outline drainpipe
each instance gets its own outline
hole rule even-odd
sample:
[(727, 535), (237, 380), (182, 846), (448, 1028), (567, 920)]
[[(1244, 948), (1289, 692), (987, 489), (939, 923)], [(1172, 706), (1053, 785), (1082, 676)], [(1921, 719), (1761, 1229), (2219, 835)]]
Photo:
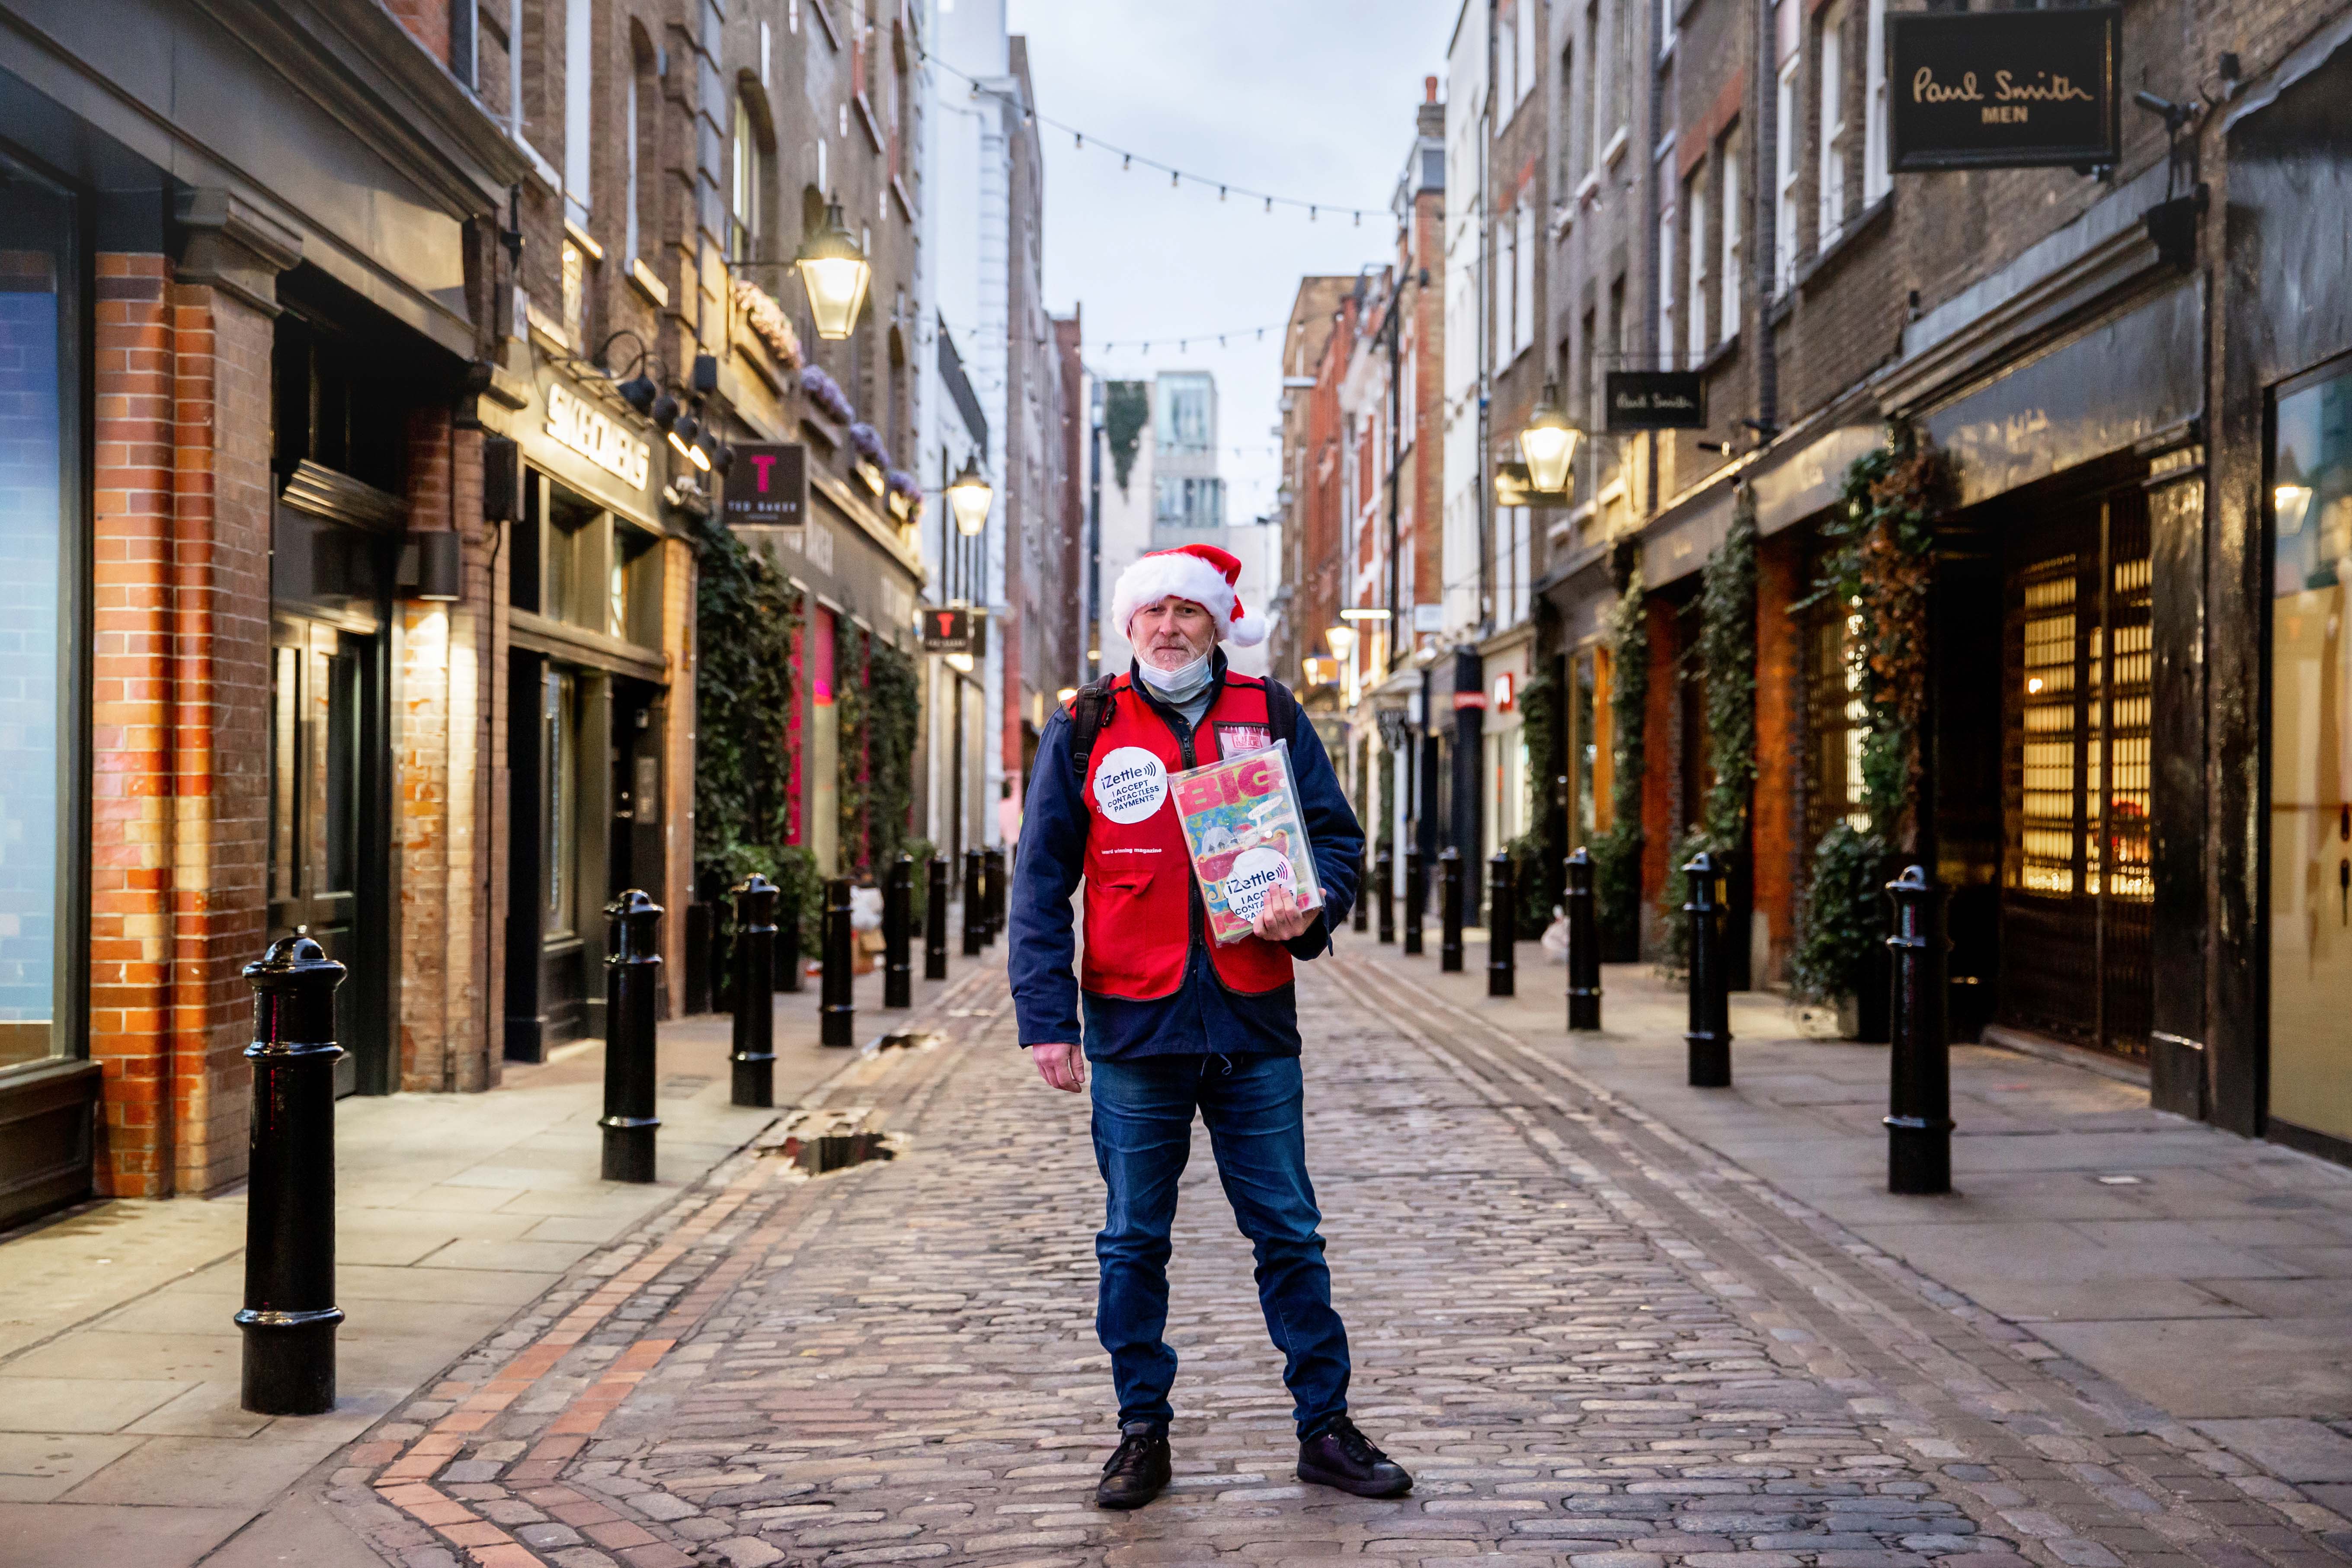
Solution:
[(1777, 428), (1777, 347), (1769, 318), (1777, 261), (1778, 106), (1777, 40), (1773, 0), (1758, 0), (1756, 175), (1752, 182), (1756, 212), (1749, 261), (1757, 303), (1758, 424), (1764, 428), (1759, 434)]

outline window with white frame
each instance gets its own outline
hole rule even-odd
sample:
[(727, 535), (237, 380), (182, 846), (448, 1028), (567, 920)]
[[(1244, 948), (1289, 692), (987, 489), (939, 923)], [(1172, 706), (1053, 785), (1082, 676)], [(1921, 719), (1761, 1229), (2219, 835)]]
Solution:
[(1708, 336), (1706, 329), (1711, 276), (1706, 217), (1708, 207), (1705, 199), (1706, 164), (1702, 163), (1695, 166), (1685, 184), (1684, 203), (1689, 215), (1687, 347), (1686, 357), (1690, 368), (1696, 368), (1704, 360), (1713, 342)]
[(1822, 10), (1819, 38), (1820, 134), (1819, 141), (1819, 193), (1816, 247), (1826, 248), (1843, 226), (1845, 212), (1846, 122), (1843, 35), (1846, 12), (1843, 0)]
[(592, 152), (593, 142), (593, 0), (567, 0), (565, 14), (563, 177), (566, 216), (585, 227), (590, 211)]
[(1671, 47), (1675, 37), (1675, 15), (1678, 0), (1658, 0), (1657, 36), (1657, 52), (1663, 56)]
[(1799, 117), (1799, 59), (1792, 56), (1781, 68), (1778, 84), (1777, 198), (1775, 231), (1774, 294), (1785, 292), (1793, 283), (1796, 267), (1798, 176), (1802, 124)]
[(1742, 205), (1741, 141), (1737, 127), (1726, 132), (1718, 144), (1717, 154), (1717, 181), (1721, 202), (1720, 241), (1720, 301), (1716, 340), (1718, 344), (1738, 336), (1742, 318), (1742, 293), (1744, 214)]
[(1867, 0), (1865, 61), (1864, 201), (1866, 205), (1874, 205), (1891, 189), (1891, 175), (1888, 169), (1888, 86), (1885, 65), (1885, 0)]
[(1517, 13), (1525, 11), (1531, 0), (1520, 0), (1512, 16), (1505, 17), (1495, 44), (1496, 76), (1496, 101), (1499, 108), (1497, 125), (1507, 120), (1519, 97), (1518, 79), (1520, 74)]
[[(1658, 363), (1675, 363), (1679, 346), (1676, 331), (1677, 298), (1675, 269), (1675, 236), (1679, 215), (1670, 202), (1661, 213), (1657, 231), (1657, 270), (1654, 297), (1656, 301)], [(1660, 188), (1671, 190), (1662, 168)]]
[(1583, 95), (1586, 146), (1585, 169), (1589, 175), (1598, 175), (1601, 155), (1608, 136), (1602, 104), (1601, 48), (1601, 0), (1590, 0), (1585, 12), (1584, 87)]
[(1507, 363), (1516, 351), (1515, 328), (1517, 315), (1516, 295), (1518, 274), (1518, 230), (1515, 211), (1501, 215), (1497, 237), (1499, 252), (1496, 284), (1499, 296), (1496, 302), (1494, 334), (1498, 348), (1497, 363)]
[(1535, 342), (1535, 268), (1539, 247), (1536, 229), (1537, 214), (1533, 203), (1523, 196), (1515, 215), (1517, 230), (1511, 345), (1514, 355)]
[(1537, 55), (1536, 12), (1542, 0), (1519, 0), (1517, 8), (1516, 49), (1518, 75), (1516, 101), (1525, 98), (1535, 87), (1538, 73), (1536, 68)]

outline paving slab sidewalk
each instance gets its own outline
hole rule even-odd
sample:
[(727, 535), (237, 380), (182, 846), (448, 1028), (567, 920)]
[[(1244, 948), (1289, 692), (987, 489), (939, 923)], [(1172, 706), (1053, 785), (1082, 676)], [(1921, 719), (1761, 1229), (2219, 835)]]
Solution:
[(2027, 1329), (2093, 1382), (2188, 1423), (2330, 1508), (2352, 1513), (2352, 1170), (2150, 1109), (2145, 1087), (1997, 1047), (1960, 1044), (1951, 1052), (1954, 1193), (1934, 1198), (1885, 1192), (1888, 1048), (1831, 1038), (1826, 1019), (1767, 992), (1732, 997), (1734, 1083), (1727, 1091), (1686, 1086), (1686, 992), (1641, 964), (1604, 968), (1603, 1034), (1570, 1036), (1565, 1029), (1564, 970), (1529, 942), (1517, 949), (1517, 997), (1488, 998), (1484, 941), (1467, 942), (1463, 973), (1441, 974), (1433, 935), (1429, 954), (1412, 959), (1382, 948), (1382, 960), (1744, 1168), (1906, 1266)]
[[(645, 1186), (598, 1178), (603, 1047), (593, 1040), (562, 1049), (547, 1065), (509, 1067), (504, 1086), (485, 1094), (347, 1099), (338, 1105), (339, 1398), (333, 1413), (308, 1419), (257, 1417), (237, 1407), (245, 1196), (94, 1204), (0, 1242), (0, 1563), (16, 1568), (117, 1562), (163, 1568), (205, 1561), (296, 1480), (548, 1289), (579, 1259), (640, 1224), (772, 1122), (778, 1111), (730, 1106), (730, 1019), (721, 1014), (665, 1023), (659, 1033), (659, 1181)], [(380, 1560), (321, 1510), (278, 1509), (214, 1561), (375, 1566)], [(788, 1107), (854, 1056), (817, 1046), (814, 980), (805, 993), (777, 996), (775, 1100)], [(910, 1016), (882, 1011), (879, 971), (856, 982), (861, 1038)], [(917, 1015), (951, 984), (917, 982)]]

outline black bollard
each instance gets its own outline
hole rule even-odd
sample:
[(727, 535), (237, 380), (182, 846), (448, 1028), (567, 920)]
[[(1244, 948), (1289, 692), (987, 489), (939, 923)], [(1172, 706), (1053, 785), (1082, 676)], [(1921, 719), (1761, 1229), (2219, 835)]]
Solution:
[(1592, 863), (1586, 847), (1579, 847), (1566, 860), (1565, 915), (1568, 939), (1568, 1028), (1571, 1031), (1596, 1031), (1601, 1029), (1601, 994), (1600, 954)]
[(984, 920), (982, 903), (982, 860), (980, 849), (971, 848), (964, 853), (961, 938), (962, 956), (978, 957), (982, 952)]
[(1489, 921), (1488, 994), (1490, 997), (1509, 997), (1515, 995), (1516, 934), (1515, 869), (1507, 852), (1498, 851), (1488, 860)]
[(1439, 861), (1442, 894), (1441, 973), (1460, 973), (1464, 967), (1463, 922), (1464, 885), (1462, 862), (1458, 850), (1450, 846), (1439, 853)]
[(853, 937), (851, 921), (850, 882), (846, 878), (826, 881), (824, 911), (821, 994), (821, 1046), (847, 1047), (853, 1044), (855, 1012), (852, 987)]
[(1423, 923), (1426, 901), (1425, 872), (1421, 851), (1417, 847), (1407, 850), (1404, 905), (1405, 922), (1402, 950), (1406, 956), (1421, 956), (1423, 952)]
[(803, 919), (802, 900), (796, 889), (779, 888), (775, 922), (777, 930), (772, 963), (775, 992), (797, 994), (804, 991), (802, 939)]
[[(655, 1182), (657, 1130), (656, 1026), (661, 960), (656, 930), (664, 910), (640, 889), (625, 890), (606, 910), (610, 932), (607, 960), (607, 1013), (603, 1129), (602, 1177), (606, 1180), (642, 1184)], [(758, 1006), (751, 998), (739, 998), (739, 1005)]]
[(1723, 908), (1718, 890), (1727, 867), (1710, 853), (1702, 851), (1683, 868), (1688, 879), (1688, 900), (1683, 910), (1690, 917), (1688, 983), (1688, 1084), (1693, 1087), (1728, 1087), (1731, 1082), (1727, 991), (1723, 952)]
[(910, 856), (902, 852), (889, 868), (886, 879), (884, 910), (885, 966), (884, 1007), (905, 1008), (911, 1006), (911, 910), (913, 863)]
[(1375, 872), (1379, 903), (1378, 941), (1383, 944), (1393, 944), (1397, 938), (1394, 902), (1394, 861), (1392, 852), (1383, 847), (1376, 858)]
[(778, 930), (775, 917), (780, 890), (761, 874), (756, 873), (732, 889), (735, 910), (735, 995), (741, 1000), (731, 1011), (731, 1104), (745, 1107), (772, 1108), (773, 1074), (774, 973)]
[(1351, 917), (1352, 930), (1358, 933), (1367, 932), (1370, 928), (1370, 901), (1366, 896), (1370, 884), (1370, 863), (1365, 851), (1360, 847), (1358, 858), (1356, 882), (1358, 893)]
[(336, 1331), (345, 1314), (335, 1304), (335, 1062), (344, 1054), (335, 1039), (334, 993), (347, 972), (306, 934), (280, 938), (243, 973), (255, 993), (255, 1039), (244, 1053), (253, 1065), (244, 1306), (234, 1316), (243, 1334), (242, 1408), (258, 1415), (320, 1415), (333, 1408), (336, 1390)]
[(1950, 1191), (1950, 1117), (1948, 1042), (1948, 941), (1946, 923), (1946, 889), (1932, 880), (1923, 866), (1913, 865), (1885, 889), (1895, 903), (1895, 931), (1886, 941), (1893, 960), (1890, 1113), (1884, 1121), (1889, 1134), (1889, 1192), (1908, 1194), (1943, 1194)]
[(925, 931), (925, 979), (943, 982), (948, 976), (948, 950), (947, 923), (949, 899), (950, 863), (945, 857), (935, 854), (929, 862)]
[(1004, 852), (1000, 848), (989, 848), (983, 855), (984, 900), (983, 908), (985, 917), (984, 942), (992, 946), (1003, 931), (1005, 915), (1004, 888), (1006, 867)]

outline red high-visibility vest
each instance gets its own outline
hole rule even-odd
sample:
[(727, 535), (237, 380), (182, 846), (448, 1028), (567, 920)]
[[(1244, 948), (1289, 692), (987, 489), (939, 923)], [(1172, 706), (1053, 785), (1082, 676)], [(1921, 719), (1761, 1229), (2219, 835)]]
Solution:
[[(1228, 671), (1222, 688), (1194, 731), (1189, 760), (1169, 722), (1131, 689), (1131, 675), (1119, 675), (1111, 682), (1111, 708), (1094, 743), (1083, 792), (1090, 817), (1086, 861), (1081, 985), (1088, 993), (1137, 1000), (1159, 999), (1176, 993), (1182, 982), (1193, 930), (1192, 900), (1194, 875), (1168, 782), (1171, 773), (1272, 743), (1272, 732), (1264, 682)], [(1228, 944), (1208, 943), (1214, 971), (1228, 990), (1264, 994), (1293, 982), (1292, 960), (1286, 947), (1252, 935)]]

